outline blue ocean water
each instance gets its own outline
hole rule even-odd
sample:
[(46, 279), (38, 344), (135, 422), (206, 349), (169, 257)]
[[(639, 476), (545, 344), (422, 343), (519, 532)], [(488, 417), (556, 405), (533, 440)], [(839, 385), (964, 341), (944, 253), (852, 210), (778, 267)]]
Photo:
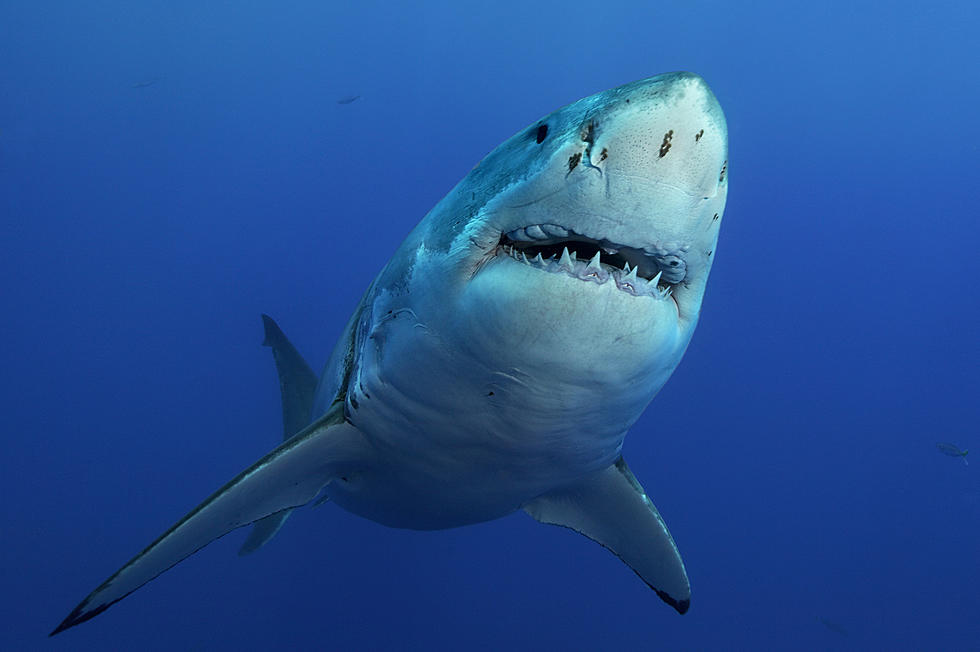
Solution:
[[(940, 454), (936, 441), (980, 450), (980, 314), (977, 194), (980, 89), (975, 72), (980, 11), (974, 3), (585, 3), (129, 3), (0, 4), (0, 361), (5, 436), (0, 464), (1, 649), (709, 650), (748, 649), (869, 650), (975, 649), (980, 639), (980, 466)], [(593, 92), (669, 70), (693, 70), (706, 77), (727, 113), (730, 141), (730, 198), (698, 331), (682, 364), (626, 440), (624, 454), (666, 519), (685, 559), (693, 590), (691, 612), (679, 617), (613, 556), (584, 538), (518, 514), (490, 523), (442, 532), (394, 531), (327, 505), (297, 512), (276, 539), (253, 557), (236, 556), (243, 532), (219, 540), (96, 619), (50, 640), (45, 636), (83, 596), (201, 499), (274, 446), (281, 436), (278, 384), (268, 350), (261, 347), (260, 312), (272, 314), (317, 369), (323, 363), (365, 287), (416, 222), (489, 150), (542, 115)]]

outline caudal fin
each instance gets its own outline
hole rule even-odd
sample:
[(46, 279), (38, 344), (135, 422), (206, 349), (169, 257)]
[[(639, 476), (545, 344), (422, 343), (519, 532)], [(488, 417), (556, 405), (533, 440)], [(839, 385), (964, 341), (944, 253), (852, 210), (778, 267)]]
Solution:
[(260, 549), (274, 537), (282, 527), (291, 513), (291, 510), (284, 510), (284, 511), (273, 514), (254, 522), (247, 538), (240, 548), (238, 554), (242, 556), (250, 555)]

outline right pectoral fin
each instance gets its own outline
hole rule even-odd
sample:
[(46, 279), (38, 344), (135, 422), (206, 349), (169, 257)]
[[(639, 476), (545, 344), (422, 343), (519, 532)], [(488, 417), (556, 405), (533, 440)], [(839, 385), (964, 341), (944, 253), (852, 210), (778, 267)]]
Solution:
[(306, 504), (331, 480), (349, 471), (360, 458), (362, 440), (359, 432), (344, 420), (343, 404), (339, 401), (327, 414), (248, 468), (189, 513), (109, 578), (81, 602), (51, 634), (55, 634), (92, 618), (212, 541), (237, 528), (276, 513)]
[(524, 510), (538, 521), (570, 528), (603, 545), (628, 565), (666, 602), (683, 615), (690, 605), (690, 586), (683, 562), (663, 519), (621, 457), (616, 463), (576, 484), (541, 496), (524, 506)]

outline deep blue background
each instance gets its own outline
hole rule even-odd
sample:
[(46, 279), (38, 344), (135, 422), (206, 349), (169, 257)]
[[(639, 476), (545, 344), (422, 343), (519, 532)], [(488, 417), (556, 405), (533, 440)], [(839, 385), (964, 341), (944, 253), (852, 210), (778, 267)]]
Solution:
[[(0, 473), (0, 649), (31, 649), (974, 649), (980, 639), (980, 457), (971, 467), (937, 452), (936, 440), (979, 449), (980, 329), (978, 190), (978, 10), (975, 3), (755, 3), (520, 2), (430, 3), (117, 2), (4, 2), (0, 7), (0, 371), (4, 431)], [(45, 636), (85, 594), (193, 505), (276, 443), (281, 434), (278, 387), (268, 350), (261, 348), (260, 312), (270, 312), (318, 369), (366, 285), (413, 225), (490, 149), (540, 116), (581, 96), (676, 68), (698, 71), (709, 81), (728, 115), (731, 151), (729, 202), (700, 328), (682, 365), (626, 440), (626, 458), (664, 514), (686, 561), (694, 591), (690, 614), (680, 618), (614, 557), (586, 539), (518, 514), (496, 522), (434, 534), (390, 530), (328, 505), (298, 512), (266, 550), (246, 559), (235, 556), (243, 534), (227, 536), (91, 622), (48, 641)]]

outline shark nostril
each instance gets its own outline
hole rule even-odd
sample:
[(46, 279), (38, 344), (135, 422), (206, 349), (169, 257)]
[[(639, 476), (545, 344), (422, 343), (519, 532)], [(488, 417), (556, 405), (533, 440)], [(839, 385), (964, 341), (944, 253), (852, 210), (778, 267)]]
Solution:
[(548, 124), (542, 124), (537, 128), (536, 135), (536, 143), (540, 144), (546, 139), (548, 132)]

